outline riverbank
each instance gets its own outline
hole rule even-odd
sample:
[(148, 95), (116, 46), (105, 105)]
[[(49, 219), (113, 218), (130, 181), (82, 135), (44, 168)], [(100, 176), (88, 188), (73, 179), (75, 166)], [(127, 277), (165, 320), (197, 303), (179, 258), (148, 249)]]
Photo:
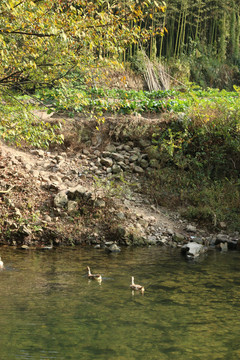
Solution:
[[(133, 115), (126, 117), (108, 117), (100, 130), (96, 130), (96, 122), (78, 118), (72, 119), (53, 114), (50, 116), (43, 113), (38, 115), (45, 117), (52, 123), (59, 121), (65, 124), (65, 149), (57, 147), (49, 151), (30, 149), (21, 150), (2, 143), (1, 148), (0, 166), (1, 188), (0, 196), (2, 213), (0, 243), (22, 248), (66, 245), (89, 244), (97, 248), (110, 247), (115, 241), (118, 246), (146, 246), (155, 245), (180, 247), (190, 241), (219, 246), (220, 242), (227, 243), (229, 248), (238, 248), (239, 236), (238, 232), (228, 233), (223, 222), (219, 230), (201, 227), (197, 224), (183, 219), (178, 213), (161, 206), (146, 191), (147, 178), (157, 169), (157, 159), (150, 156), (151, 144), (149, 137), (152, 127), (165, 121), (163, 117), (147, 119), (139, 115)], [(144, 127), (146, 136), (138, 136)], [(119, 135), (128, 130), (124, 137)]]

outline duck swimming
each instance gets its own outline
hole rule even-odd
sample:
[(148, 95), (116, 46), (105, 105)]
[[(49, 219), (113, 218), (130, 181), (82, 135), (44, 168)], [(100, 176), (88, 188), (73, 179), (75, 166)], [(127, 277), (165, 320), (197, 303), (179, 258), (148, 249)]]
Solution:
[(130, 286), (131, 289), (133, 290), (140, 291), (142, 294), (145, 290), (146, 289), (142, 286), (134, 283), (134, 278), (132, 275), (131, 279), (132, 277), (132, 282)]
[(99, 274), (92, 274), (89, 266), (87, 266), (88, 274), (88, 278), (91, 279), (96, 280), (100, 282), (102, 281), (102, 276)]
[(3, 269), (4, 267), (3, 261), (1, 260), (1, 256), (0, 259), (0, 269)]

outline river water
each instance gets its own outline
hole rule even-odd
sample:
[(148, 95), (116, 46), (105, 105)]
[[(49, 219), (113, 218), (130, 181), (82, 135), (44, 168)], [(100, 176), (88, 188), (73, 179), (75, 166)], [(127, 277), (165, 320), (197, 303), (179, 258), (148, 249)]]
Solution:
[[(41, 251), (26, 251), (1, 247), (0, 252), (6, 268), (0, 272), (0, 360), (31, 359), (70, 359), (133, 360), (138, 359), (175, 360), (240, 359), (240, 343), (239, 339), (240, 327), (240, 252), (221, 253), (216, 251), (210, 251), (207, 257), (198, 262), (187, 262), (181, 255), (179, 250), (164, 249), (160, 247), (125, 249), (119, 254), (108, 254), (101, 250), (76, 247)], [(89, 281), (86, 275), (86, 268), (89, 264), (93, 272), (101, 272), (103, 279), (101, 285), (96, 281)], [(137, 293), (133, 295), (129, 286), (133, 274), (135, 282), (145, 286), (146, 290), (144, 295)]]

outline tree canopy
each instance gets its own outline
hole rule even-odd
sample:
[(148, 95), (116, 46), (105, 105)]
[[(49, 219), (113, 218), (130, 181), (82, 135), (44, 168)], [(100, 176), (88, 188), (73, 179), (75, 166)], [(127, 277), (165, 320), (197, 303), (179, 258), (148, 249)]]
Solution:
[[(141, 40), (146, 40), (151, 36), (153, 29), (142, 26), (146, 18), (151, 18), (153, 13), (157, 11), (161, 12), (165, 10), (164, 4), (154, 1), (147, 0), (143, 1), (135, 0), (122, 1), (106, 0), (89, 1), (83, 0), (58, 0), (54, 1), (48, 0), (37, 0), (33, 1), (27, 0), (2, 0), (0, 6), (0, 52), (1, 56), (0, 71), (0, 86), (47, 86), (64, 77), (74, 68), (82, 69), (92, 63), (96, 57), (101, 60), (102, 52), (107, 53), (112, 60), (127, 47)], [(162, 33), (163, 29), (159, 27), (158, 31), (154, 29), (155, 33)]]

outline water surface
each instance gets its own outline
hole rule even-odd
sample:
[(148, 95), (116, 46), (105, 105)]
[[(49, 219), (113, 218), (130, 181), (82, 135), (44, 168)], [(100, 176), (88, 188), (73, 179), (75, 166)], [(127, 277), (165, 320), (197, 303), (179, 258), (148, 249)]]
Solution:
[[(25, 359), (55, 359), (60, 360), (73, 359), (132, 360), (138, 359), (175, 360), (198, 359), (224, 360), (240, 359), (240, 344), (239, 340), (240, 322), (239, 318), (240, 304), (240, 252), (223, 253), (212, 251), (202, 262), (186, 262), (178, 250), (167, 250), (160, 247), (126, 249), (118, 254), (107, 254), (101, 250), (81, 248), (54, 249), (49, 251), (24, 251), (1, 247), (0, 252), (6, 267), (0, 274), (0, 329), (0, 359), (6, 360)], [(100, 286), (97, 281), (88, 281), (86, 274), (87, 264), (95, 272), (100, 272), (104, 278)], [(133, 274), (137, 283), (145, 286), (146, 290), (144, 295), (136, 293), (133, 296), (129, 286)]]

